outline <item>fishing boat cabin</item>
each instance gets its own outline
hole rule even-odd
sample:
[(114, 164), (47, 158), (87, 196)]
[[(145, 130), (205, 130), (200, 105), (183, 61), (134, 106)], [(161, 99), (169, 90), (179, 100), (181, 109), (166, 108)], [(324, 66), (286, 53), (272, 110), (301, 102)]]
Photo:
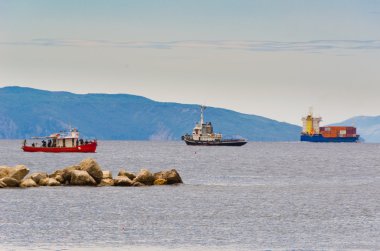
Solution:
[(96, 152), (97, 142), (96, 140), (83, 140), (79, 135), (79, 131), (75, 128), (68, 131), (62, 131), (59, 133), (55, 133), (45, 137), (32, 137), (32, 144), (28, 145), (25, 139), (23, 143), (22, 149), (27, 152)]

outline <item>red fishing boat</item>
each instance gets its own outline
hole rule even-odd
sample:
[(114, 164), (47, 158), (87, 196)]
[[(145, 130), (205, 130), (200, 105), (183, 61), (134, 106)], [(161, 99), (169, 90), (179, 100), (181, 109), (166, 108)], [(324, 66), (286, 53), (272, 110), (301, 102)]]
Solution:
[(24, 140), (22, 148), (24, 152), (49, 152), (53, 153), (68, 152), (93, 153), (96, 151), (97, 144), (97, 140), (84, 140), (79, 137), (79, 131), (75, 128), (68, 131), (53, 134), (49, 136), (45, 137), (36, 137), (32, 138), (32, 144), (28, 145), (26, 140)]

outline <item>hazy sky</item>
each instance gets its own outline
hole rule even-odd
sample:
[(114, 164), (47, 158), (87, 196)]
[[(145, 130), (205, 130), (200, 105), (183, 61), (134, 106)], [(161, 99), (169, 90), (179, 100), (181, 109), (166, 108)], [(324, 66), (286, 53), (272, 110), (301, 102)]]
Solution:
[(79, 93), (128, 93), (142, 95), (155, 100), (185, 103), (198, 103), (231, 109), (241, 112), (260, 115), (286, 122), (301, 124), (300, 119), (312, 105), (316, 113), (322, 116), (325, 123), (338, 122), (355, 115), (380, 115), (380, 1), (330, 1), (211, 0), (165, 1), (160, 0), (112, 1), (49, 0), (41, 1), (0, 0), (0, 86), (18, 85), (50, 90), (63, 90)]

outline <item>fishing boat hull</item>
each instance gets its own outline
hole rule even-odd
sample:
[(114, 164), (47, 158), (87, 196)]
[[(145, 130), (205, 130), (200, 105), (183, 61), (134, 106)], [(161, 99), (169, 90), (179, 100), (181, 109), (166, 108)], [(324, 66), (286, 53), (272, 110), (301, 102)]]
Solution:
[(187, 145), (200, 146), (242, 146), (246, 144), (247, 142), (248, 141), (242, 140), (231, 140), (213, 141), (199, 141), (188, 139), (184, 139), (184, 140)]
[(97, 146), (97, 142), (90, 142), (90, 143), (83, 145), (72, 147), (40, 147), (26, 146), (22, 146), (23, 151), (26, 152), (41, 152), (56, 153), (67, 152), (74, 153), (72, 152), (81, 153), (94, 153), (96, 150)]

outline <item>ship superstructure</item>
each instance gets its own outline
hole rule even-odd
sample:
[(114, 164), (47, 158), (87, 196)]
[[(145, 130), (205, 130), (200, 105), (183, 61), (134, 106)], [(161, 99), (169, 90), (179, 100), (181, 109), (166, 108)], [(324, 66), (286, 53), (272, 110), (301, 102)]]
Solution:
[(198, 141), (210, 141), (221, 140), (222, 138), (222, 134), (218, 133), (214, 133), (212, 123), (210, 122), (205, 123), (204, 120), (204, 111), (206, 108), (205, 106), (201, 106), (201, 118), (200, 120), (195, 126), (192, 133), (192, 139)]
[(303, 126), (302, 134), (306, 134), (310, 135), (319, 134), (320, 132), (320, 123), (322, 120), (322, 118), (320, 117), (313, 117), (313, 114), (311, 110), (310, 110), (309, 114), (305, 117), (302, 118)]
[(201, 107), (201, 115), (200, 120), (195, 126), (191, 135), (187, 134), (182, 136), (182, 140), (184, 140), (187, 145), (209, 145), (230, 146), (242, 146), (248, 142), (244, 139), (223, 139), (222, 134), (218, 133), (214, 133), (213, 126), (211, 122), (204, 122), (204, 111), (207, 107), (202, 105)]

